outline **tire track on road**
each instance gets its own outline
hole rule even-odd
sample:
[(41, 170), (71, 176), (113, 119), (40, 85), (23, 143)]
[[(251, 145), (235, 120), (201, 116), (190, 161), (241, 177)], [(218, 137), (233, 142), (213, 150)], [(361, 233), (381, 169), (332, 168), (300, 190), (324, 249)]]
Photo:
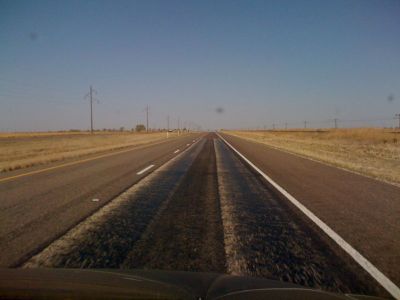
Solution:
[(212, 135), (207, 137), (207, 141), (199, 155), (195, 160), (160, 216), (154, 220), (129, 254), (122, 266), (126, 268), (138, 268), (163, 269), (189, 271), (200, 271), (226, 273), (225, 262), (222, 225), (219, 202), (215, 153)]

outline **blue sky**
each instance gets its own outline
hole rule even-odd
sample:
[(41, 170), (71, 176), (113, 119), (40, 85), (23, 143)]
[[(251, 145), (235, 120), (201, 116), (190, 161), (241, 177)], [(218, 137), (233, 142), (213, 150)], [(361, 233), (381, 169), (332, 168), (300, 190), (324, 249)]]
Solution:
[[(145, 121), (144, 107), (150, 106), (150, 126), (165, 127), (167, 115), (171, 115), (171, 128), (179, 119), (195, 123), (206, 129), (271, 127), (274, 122), (279, 126), (300, 127), (306, 119), (311, 126), (331, 126), (333, 118), (338, 118), (341, 126), (392, 126), (394, 114), (400, 112), (400, 0), (289, 1), (17, 1), (0, 1), (0, 130), (55, 130), (75, 128), (85, 129), (89, 127), (89, 103), (83, 98), (91, 84), (98, 91), (95, 111), (95, 128), (130, 128)], [(223, 113), (216, 113), (217, 107), (223, 107)]]

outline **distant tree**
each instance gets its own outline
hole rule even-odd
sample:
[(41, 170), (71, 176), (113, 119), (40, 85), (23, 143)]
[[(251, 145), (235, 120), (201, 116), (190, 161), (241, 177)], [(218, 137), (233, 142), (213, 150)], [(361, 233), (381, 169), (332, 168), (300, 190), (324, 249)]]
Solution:
[(121, 132), (123, 132), (125, 128), (122, 126), (121, 126), (119, 130)]
[(139, 132), (147, 130), (146, 129), (145, 125), (141, 124), (137, 124), (139, 125), (136, 125), (136, 131)]

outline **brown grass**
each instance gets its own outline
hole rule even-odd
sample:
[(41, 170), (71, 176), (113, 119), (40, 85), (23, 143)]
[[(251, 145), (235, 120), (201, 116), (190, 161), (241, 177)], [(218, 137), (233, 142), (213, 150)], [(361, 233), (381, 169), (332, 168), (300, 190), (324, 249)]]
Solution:
[[(79, 157), (91, 154), (115, 150), (162, 140), (167, 138), (165, 132), (149, 133), (113, 132), (99, 132), (92, 135), (85, 132), (81, 133), (77, 132), (53, 132), (37, 132), (35, 133), (0, 133), (0, 172), (5, 172), (28, 167)], [(177, 133), (170, 133), (168, 138), (177, 138)]]
[(265, 144), (270, 146), (297, 154), (372, 177), (380, 180), (387, 181), (400, 186), (400, 132), (387, 129), (373, 128), (356, 128), (354, 129), (342, 129), (321, 131), (311, 130), (265, 131), (224, 131), (226, 133)]

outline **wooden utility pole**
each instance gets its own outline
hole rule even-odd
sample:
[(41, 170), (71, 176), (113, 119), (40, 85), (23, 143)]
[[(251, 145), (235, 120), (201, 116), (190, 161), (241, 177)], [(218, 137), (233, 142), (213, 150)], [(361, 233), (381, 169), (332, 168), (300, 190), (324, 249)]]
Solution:
[(336, 130), (338, 127), (338, 119), (336, 118), (334, 120), (334, 124)]
[(98, 100), (94, 99), (94, 94), (97, 94), (97, 91), (92, 88), (92, 86), (90, 86), (90, 88), (89, 93), (85, 95), (85, 98), (89, 98), (90, 106), (90, 123), (91, 133), (92, 135), (94, 130), (93, 125), (93, 101), (97, 101)]
[(147, 105), (146, 108), (146, 132), (149, 132), (149, 105)]

